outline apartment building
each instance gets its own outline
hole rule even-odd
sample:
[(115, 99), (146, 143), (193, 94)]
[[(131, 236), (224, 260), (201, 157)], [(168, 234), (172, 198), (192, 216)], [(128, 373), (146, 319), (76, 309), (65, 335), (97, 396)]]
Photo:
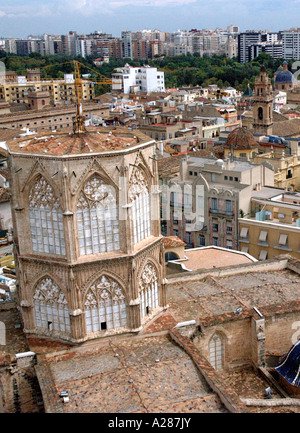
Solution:
[(300, 59), (300, 28), (297, 28), (282, 32), (282, 36), (283, 54), (284, 59), (289, 60), (291, 59), (298, 60)]
[(239, 218), (239, 249), (250, 254), (254, 257), (260, 260), (270, 259), (281, 254), (289, 254), (299, 259), (300, 257), (300, 192), (289, 192), (285, 189), (265, 187), (253, 192), (251, 199), (251, 211), (248, 217), (243, 218)]
[[(20, 130), (18, 129), (43, 130), (59, 130), (63, 128), (73, 128), (73, 119), (75, 115), (75, 106), (73, 105), (65, 105), (54, 107), (43, 108), (43, 110), (29, 110), (25, 112), (23, 111), (8, 114), (6, 113), (0, 115), (0, 128)], [(88, 119), (101, 119), (109, 116), (109, 108), (105, 105), (89, 103), (90, 104), (84, 104), (84, 113)]]
[[(34, 91), (36, 92), (45, 91), (49, 92), (51, 103), (54, 105), (67, 102), (72, 103), (75, 99), (75, 82), (73, 74), (65, 74), (63, 79), (55, 79), (42, 80), (38, 78), (36, 73), (33, 80), (32, 74), (28, 73), (27, 77), (14, 75), (11, 79), (0, 86), (0, 98), (10, 103), (22, 104), (23, 103), (28, 104), (29, 100), (28, 96), (30, 92)], [(94, 84), (91, 82), (82, 80), (82, 93), (83, 101), (90, 101), (94, 96)]]
[(130, 31), (123, 31), (121, 34), (121, 42), (122, 58), (128, 58), (133, 59), (133, 55), (132, 38), (132, 32)]
[(275, 59), (279, 59), (283, 57), (283, 46), (281, 41), (277, 41), (275, 42), (261, 42), (253, 44), (249, 46), (249, 61), (251, 61), (255, 58), (262, 53), (268, 54), (269, 55)]
[[(212, 158), (204, 158), (196, 157), (188, 155), (182, 158), (178, 174), (170, 177), (165, 169), (161, 178), (162, 197), (161, 210), (162, 225), (167, 236), (177, 236), (186, 243), (188, 247), (196, 247), (212, 245), (233, 249), (238, 249), (238, 219), (240, 215), (248, 215), (250, 211), (250, 202), (253, 190), (260, 188), (260, 185), (273, 185), (274, 171), (268, 167), (255, 165), (247, 161), (232, 161)], [(162, 159), (160, 166), (165, 164)]]
[(112, 75), (112, 91), (120, 91), (126, 94), (133, 93), (138, 91), (145, 92), (165, 92), (164, 72), (158, 71), (157, 68), (148, 66), (148, 65), (141, 67), (133, 67), (127, 64), (122, 68), (117, 68)]
[[(261, 43), (265, 43), (271, 45), (279, 40), (279, 33), (272, 33), (268, 31), (246, 31), (238, 35), (238, 61), (241, 63), (246, 63), (254, 59), (251, 56), (251, 47)], [(255, 53), (252, 52), (253, 56)]]

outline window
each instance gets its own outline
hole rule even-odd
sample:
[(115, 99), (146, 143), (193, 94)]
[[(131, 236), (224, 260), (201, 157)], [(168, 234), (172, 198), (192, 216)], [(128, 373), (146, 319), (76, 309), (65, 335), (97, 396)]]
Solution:
[(65, 255), (65, 246), (64, 235), (63, 218), (58, 199), (55, 196), (52, 188), (42, 176), (40, 176), (32, 188), (29, 195), (29, 216), (32, 246), (33, 252), (41, 252), (61, 255)]
[(127, 316), (125, 296), (119, 284), (113, 279), (107, 276), (103, 275), (89, 289), (85, 297), (85, 312), (86, 328), (88, 333), (93, 332), (97, 332), (103, 330), (124, 327), (127, 325)]
[(224, 358), (224, 354), (223, 343), (221, 338), (219, 334), (215, 334), (212, 338), (209, 343), (209, 361), (212, 366), (215, 370), (220, 370), (223, 368)]
[(186, 232), (186, 240), (187, 244), (191, 244), (192, 243), (192, 239), (191, 232)]
[(232, 226), (226, 226), (226, 233), (228, 234), (232, 234)]
[(213, 233), (214, 232), (218, 232), (218, 224), (217, 223), (213, 223), (212, 226)]
[(217, 237), (213, 237), (213, 244), (214, 246), (218, 246), (219, 244), (218, 238)]
[(129, 189), (129, 198), (132, 205), (132, 211), (133, 231), (134, 243), (137, 243), (148, 237), (151, 233), (150, 222), (150, 201), (148, 187), (143, 171), (139, 168), (135, 168), (131, 178), (131, 185)]
[(232, 212), (232, 201), (230, 200), (226, 200), (226, 212), (227, 214), (231, 214)]
[(226, 245), (227, 250), (228, 249), (232, 249), (233, 245), (232, 240), (228, 239), (227, 238)]
[(266, 250), (261, 250), (259, 256), (259, 260), (265, 260), (267, 259), (268, 251)]
[(285, 234), (280, 234), (279, 243), (279, 245), (284, 246), (288, 245), (287, 244), (287, 237), (289, 237)]
[(44, 330), (57, 331), (68, 333), (70, 333), (70, 322), (68, 306), (64, 293), (60, 290), (55, 282), (51, 278), (47, 277), (40, 281), (35, 291), (34, 298), (34, 314), (35, 326)]
[(248, 228), (244, 227), (242, 227), (241, 230), (240, 234), (240, 238), (247, 238), (248, 234)]
[(192, 207), (192, 195), (190, 194), (184, 194), (184, 209), (191, 209)]
[(199, 237), (199, 242), (200, 246), (205, 246), (205, 236), (201, 235)]
[(157, 272), (154, 266), (150, 263), (147, 263), (142, 273), (139, 283), (139, 297), (141, 302), (140, 306), (141, 310), (141, 318), (143, 318), (152, 312), (159, 305), (158, 290), (158, 279)]
[(77, 206), (77, 222), (79, 249), (80, 255), (100, 253), (111, 251), (119, 250), (119, 227), (118, 214), (115, 190), (111, 185), (107, 185), (99, 176), (95, 174), (86, 181), (80, 194)]
[(267, 234), (269, 234), (265, 231), (261, 231), (259, 237), (259, 241), (262, 242), (266, 242), (267, 238)]
[(218, 202), (217, 198), (213, 198), (211, 199), (212, 203), (212, 210), (217, 211), (218, 209)]

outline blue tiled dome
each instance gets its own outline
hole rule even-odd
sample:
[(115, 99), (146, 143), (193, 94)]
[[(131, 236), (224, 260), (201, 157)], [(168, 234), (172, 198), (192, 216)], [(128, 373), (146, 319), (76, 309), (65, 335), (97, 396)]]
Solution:
[(279, 374), (283, 377), (292, 385), (300, 387), (300, 340), (298, 340), (290, 350), (281, 363), (275, 368)]
[(281, 70), (277, 75), (275, 79), (275, 83), (292, 83), (295, 81), (295, 77), (294, 76), (290, 71), (286, 70)]

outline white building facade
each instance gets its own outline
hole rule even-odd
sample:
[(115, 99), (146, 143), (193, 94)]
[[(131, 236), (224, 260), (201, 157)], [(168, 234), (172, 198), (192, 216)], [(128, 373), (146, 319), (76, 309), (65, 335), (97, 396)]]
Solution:
[(164, 72), (158, 71), (157, 68), (147, 66), (139, 67), (132, 67), (127, 64), (122, 68), (118, 68), (116, 72), (112, 74), (112, 90), (119, 90), (127, 94), (137, 91), (148, 92), (165, 92)]

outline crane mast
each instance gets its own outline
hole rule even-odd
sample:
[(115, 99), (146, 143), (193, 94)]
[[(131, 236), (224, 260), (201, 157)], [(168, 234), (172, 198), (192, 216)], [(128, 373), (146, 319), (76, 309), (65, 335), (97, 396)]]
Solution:
[(82, 85), (80, 73), (80, 67), (77, 61), (74, 60), (75, 72), (75, 95), (76, 115), (73, 124), (73, 132), (77, 134), (81, 133), (86, 131), (85, 124), (85, 118), (83, 114), (83, 104)]

